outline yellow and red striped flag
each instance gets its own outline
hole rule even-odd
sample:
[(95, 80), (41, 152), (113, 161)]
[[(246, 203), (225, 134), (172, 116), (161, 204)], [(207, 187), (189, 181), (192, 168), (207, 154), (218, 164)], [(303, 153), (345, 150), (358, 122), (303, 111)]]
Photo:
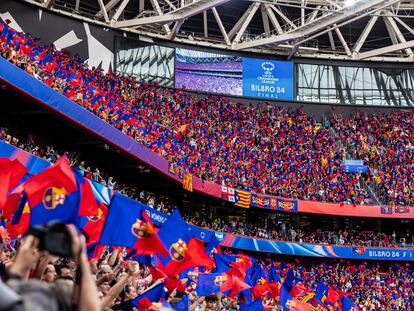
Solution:
[(238, 206), (245, 208), (249, 208), (250, 206), (250, 201), (251, 193), (249, 192), (236, 189), (235, 190), (235, 205)]

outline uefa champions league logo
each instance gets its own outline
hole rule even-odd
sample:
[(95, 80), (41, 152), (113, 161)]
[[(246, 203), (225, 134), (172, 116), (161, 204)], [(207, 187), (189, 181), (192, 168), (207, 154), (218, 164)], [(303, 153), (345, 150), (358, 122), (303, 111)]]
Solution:
[(273, 63), (269, 62), (263, 62), (262, 65), (262, 69), (264, 70), (264, 74), (268, 76), (271, 75), (274, 68), (275, 67)]

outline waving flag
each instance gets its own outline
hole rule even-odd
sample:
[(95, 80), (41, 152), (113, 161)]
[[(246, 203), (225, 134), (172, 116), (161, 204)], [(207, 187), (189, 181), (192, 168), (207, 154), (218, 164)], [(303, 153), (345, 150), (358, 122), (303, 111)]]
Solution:
[(284, 280), (283, 285), (289, 292), (293, 289), (293, 282), (295, 278), (294, 277), (294, 273), (292, 268), (288, 270), (287, 275)]
[(94, 194), (89, 180), (82, 177), (80, 171), (74, 171), (75, 176), (78, 184), (79, 194), (79, 207), (78, 214), (79, 216), (96, 217), (99, 215), (99, 205), (96, 198)]
[(206, 274), (199, 274), (198, 279), (196, 291), (199, 296), (206, 296), (214, 293), (223, 292), (231, 290), (233, 284), (231, 275), (224, 273), (210, 273)]
[(105, 250), (106, 246), (103, 245), (96, 242), (90, 242), (86, 244), (87, 250), (88, 261), (89, 260), (94, 260), (92, 259), (98, 260), (101, 258)]
[(0, 209), (3, 209), (6, 204), (9, 191), (16, 187), (21, 179), (27, 174), (27, 168), (16, 159), (14, 160), (10, 160), (6, 158), (0, 158)]
[(178, 303), (174, 306), (174, 310), (179, 311), (188, 311), (190, 306), (190, 304), (189, 295), (185, 295), (181, 300), (177, 302)]
[(264, 285), (262, 284), (267, 283), (267, 277), (263, 269), (260, 265), (256, 265), (250, 276), (249, 275), (250, 280), (249, 284), (250, 284), (253, 286), (260, 285)]
[(329, 287), (328, 294), (326, 301), (326, 303), (330, 304), (336, 307), (338, 303), (338, 302), (342, 297), (343, 296), (341, 291), (339, 290), (337, 290), (331, 287)]
[(220, 252), (220, 247), (219, 245), (222, 240), (223, 240), (224, 236), (224, 234), (220, 232), (216, 232), (216, 233), (212, 235), (207, 245), (206, 246), (206, 253), (209, 254), (210, 254), (215, 248), (219, 254)]
[(7, 230), (10, 234), (10, 238), (13, 239), (25, 233), (29, 227), (30, 223), (30, 208), (28, 204), (27, 200), (25, 196), (23, 196), (20, 201), (16, 210), (13, 215), (13, 216), (11, 220), (8, 224), (7, 226)]
[(315, 298), (323, 303), (325, 303), (326, 300), (328, 295), (329, 287), (325, 284), (321, 282), (319, 282), (317, 288), (315, 292)]
[(159, 256), (162, 265), (166, 274), (169, 275), (175, 275), (191, 267), (202, 266), (209, 266), (213, 265), (211, 258), (206, 254), (202, 242), (194, 238), (191, 233), (188, 226), (184, 221), (181, 216), (177, 208), (169, 217), (163, 225), (158, 233), (158, 235), (168, 251), (168, 256)]
[(145, 205), (115, 192), (100, 240), (101, 244), (116, 246), (122, 246), (135, 249), (135, 255), (141, 255), (160, 254), (167, 255), (168, 253), (152, 225), (145, 211)]
[(276, 270), (276, 269), (272, 264), (269, 270), (268, 279), (269, 283), (277, 283), (282, 284), (280, 276)]
[(108, 210), (108, 208), (102, 203), (100, 203), (98, 209), (98, 216), (83, 216), (79, 217), (78, 221), (77, 226), (87, 237), (87, 242), (98, 242), (100, 238), (105, 222)]
[(292, 310), (299, 311), (311, 311), (312, 309), (312, 305), (304, 302), (302, 302), (297, 299), (292, 297), (289, 292), (287, 288), (283, 285), (281, 290), (280, 299), (280, 304), (283, 308), (284, 311), (294, 311)]
[(35, 176), (26, 181), (23, 186), (25, 192), (29, 203), (31, 216), (30, 221), (30, 226), (44, 224), (52, 220), (59, 220), (68, 223), (76, 223), (79, 207), (79, 198), (77, 181), (74, 173), (68, 163), (66, 158), (62, 157), (52, 166)]
[(280, 304), (283, 308), (284, 311), (290, 310), (290, 308), (293, 302), (293, 298), (292, 295), (290, 295), (289, 291), (283, 284), (281, 288), (280, 299)]
[(229, 255), (225, 254), (221, 255), (217, 254), (214, 254), (214, 258), (216, 266), (215, 272), (222, 273), (229, 273), (230, 271), (246, 281), (248, 281), (250, 276), (253, 272), (255, 268), (255, 262), (254, 258), (244, 255)]
[(231, 289), (230, 293), (228, 295), (232, 300), (237, 294), (245, 292), (249, 292), (248, 296), (251, 297), (251, 293), (250, 292), (251, 286), (248, 284), (242, 281), (243, 280), (236, 275), (232, 274), (231, 277), (232, 286)]
[(347, 296), (343, 296), (342, 301), (342, 311), (352, 311), (357, 310), (356, 306)]
[(250, 206), (250, 196), (251, 196), (250, 192), (235, 189), (235, 205), (238, 206), (245, 208), (249, 208)]

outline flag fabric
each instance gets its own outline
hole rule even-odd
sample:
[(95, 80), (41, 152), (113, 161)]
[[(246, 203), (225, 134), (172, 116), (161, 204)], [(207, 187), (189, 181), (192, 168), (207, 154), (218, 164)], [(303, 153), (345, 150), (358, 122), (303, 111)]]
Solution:
[(289, 269), (283, 283), (283, 286), (290, 292), (293, 288), (294, 275), (293, 268)]
[(25, 233), (29, 227), (30, 223), (30, 209), (29, 205), (25, 196), (23, 196), (20, 201), (16, 210), (13, 215), (12, 219), (11, 220), (7, 225), (7, 229), (10, 235), (10, 238), (13, 239)]
[(168, 255), (164, 256), (164, 255), (159, 256), (164, 272), (168, 275), (175, 275), (191, 267), (202, 266), (212, 266), (213, 264), (212, 260), (206, 253), (202, 242), (194, 238), (191, 233), (187, 224), (182, 218), (177, 208), (173, 212), (162, 226), (158, 233), (158, 235), (168, 251)]
[(253, 207), (264, 208), (269, 209), (270, 207), (270, 196), (268, 196), (261, 194), (252, 193), (251, 196), (251, 200), (250, 205)]
[(193, 192), (193, 188), (192, 175), (190, 174), (185, 174), (183, 181), (183, 189), (189, 191), (189, 192)]
[(102, 256), (105, 250), (105, 245), (100, 244), (96, 242), (90, 242), (86, 244), (87, 252), (87, 256), (89, 261), (94, 260), (99, 260)]
[(231, 290), (233, 284), (231, 275), (229, 275), (226, 273), (207, 273), (205, 274), (199, 274), (197, 284), (196, 291), (199, 296), (207, 296), (214, 293), (223, 292)]
[(229, 294), (227, 295), (232, 299), (238, 294), (246, 291), (251, 289), (251, 286), (243, 281), (243, 280), (236, 275), (232, 274), (231, 275), (231, 289)]
[(294, 285), (292, 290), (291, 290), (290, 294), (295, 297), (300, 297), (299, 301), (305, 302), (314, 297), (314, 293), (313, 293), (301, 282), (299, 282)]
[(222, 194), (221, 196), (223, 200), (229, 201), (234, 203), (235, 201), (235, 190), (233, 188), (225, 187), (227, 186), (222, 186)]
[(331, 287), (329, 287), (328, 294), (326, 301), (328, 303), (334, 306), (336, 306), (338, 302), (342, 296), (342, 293), (338, 290), (335, 289)]
[(82, 216), (78, 218), (78, 223), (76, 224), (79, 229), (85, 234), (87, 238), (87, 242), (99, 242), (100, 238), (105, 222), (108, 211), (108, 208), (102, 203), (100, 203), (98, 209), (98, 216)]
[(250, 192), (235, 189), (235, 205), (238, 206), (245, 208), (249, 208), (250, 206), (250, 196), (251, 196)]
[(264, 310), (264, 307), (262, 302), (260, 298), (250, 303), (245, 303), (240, 304), (240, 311), (260, 311)]
[(157, 254), (168, 255), (167, 251), (152, 225), (145, 211), (145, 205), (118, 193), (115, 193), (112, 199), (110, 207), (104, 227), (100, 239), (100, 243), (106, 245), (121, 246), (135, 249), (135, 255), (144, 255)]
[(235, 274), (246, 281), (248, 281), (255, 268), (255, 263), (254, 259), (246, 255), (242, 255), (214, 254), (215, 267), (214, 272), (223, 273), (228, 273), (231, 271), (232, 274)]
[(2, 209), (2, 217), (5, 219), (10, 219), (18, 206), (20, 202), (23, 195), (24, 189), (22, 184), (13, 189), (9, 194), (8, 193), (7, 199)]
[(326, 300), (328, 295), (329, 289), (329, 287), (325, 284), (321, 282), (319, 282), (317, 288), (315, 292), (315, 298), (323, 303), (325, 303)]
[(276, 200), (277, 206), (277, 210), (279, 211), (286, 212), (290, 212), (297, 213), (298, 211), (298, 202), (299, 201), (290, 199), (282, 198), (277, 198)]
[(190, 123), (182, 125), (181, 125), (179, 129), (178, 128), (178, 133), (184, 133), (188, 130), (186, 129), (192, 124)]
[(87, 179), (82, 177), (80, 171), (73, 170), (78, 184), (79, 194), (80, 196), (79, 201), (79, 205), (78, 216), (97, 217), (99, 213), (99, 205), (96, 199), (91, 186), (91, 182)]
[(295, 298), (290, 294), (288, 289), (283, 285), (281, 290), (280, 299), (280, 304), (283, 308), (284, 311), (294, 311), (292, 310), (299, 311), (311, 311), (312, 309), (312, 305), (304, 302), (302, 302)]
[(256, 265), (249, 277), (250, 281), (249, 284), (251, 284), (253, 286), (260, 285), (264, 285), (262, 284), (267, 283), (267, 277), (263, 269), (260, 265)]
[(269, 270), (268, 277), (268, 282), (271, 283), (275, 283), (282, 284), (280, 276), (277, 272), (275, 267), (272, 264)]
[(219, 246), (221, 241), (223, 240), (224, 236), (222, 233), (216, 232), (214, 235), (213, 233), (209, 241), (206, 246), (206, 253), (209, 254), (215, 249), (216, 249), (218, 253), (220, 253), (220, 249)]
[(410, 207), (408, 206), (395, 206), (394, 209), (395, 213), (409, 213), (410, 211)]
[(78, 184), (74, 173), (68, 163), (66, 157), (61, 157), (54, 165), (50, 167), (26, 181), (23, 186), (31, 210), (30, 225), (41, 225), (53, 220), (58, 220), (67, 223), (76, 223), (77, 219), (80, 201), (80, 197), (78, 191)]
[(280, 295), (280, 304), (283, 308), (284, 311), (290, 310), (293, 300), (292, 294), (291, 296), (288, 289), (285, 285), (282, 285)]
[(28, 171), (26, 167), (16, 159), (14, 160), (10, 160), (7, 158), (0, 158), (0, 209), (3, 209), (7, 201), (7, 197), (9, 192), (10, 191), (17, 186), (21, 179), (26, 175)]
[(344, 295), (342, 298), (342, 311), (352, 311), (356, 310), (356, 306), (348, 297)]
[(178, 301), (174, 307), (174, 310), (179, 311), (188, 311), (189, 309), (190, 304), (189, 295), (187, 294), (179, 301)]
[(161, 300), (165, 299), (165, 296), (164, 283), (161, 283), (148, 290), (142, 294), (135, 298), (130, 301), (136, 308), (140, 308), (140, 303), (144, 300), (148, 300), (151, 302), (158, 302)]
[(380, 209), (381, 214), (391, 214), (393, 213), (392, 206), (381, 206)]

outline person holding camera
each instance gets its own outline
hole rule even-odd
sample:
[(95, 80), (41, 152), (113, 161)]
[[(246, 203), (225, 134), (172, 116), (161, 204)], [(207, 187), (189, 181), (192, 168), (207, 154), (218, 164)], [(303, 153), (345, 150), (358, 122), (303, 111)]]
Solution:
[[(32, 231), (23, 239), (15, 257), (6, 272), (6, 284), (0, 283), (0, 294), (2, 298), (0, 304), (0, 311), (22, 311), (26, 310), (37, 311), (59, 311), (63, 310), (96, 311), (101, 310), (97, 287), (91, 273), (87, 256), (84, 236), (79, 234), (74, 225), (52, 224), (41, 229), (42, 233)], [(75, 280), (68, 278), (60, 278), (54, 282), (55, 274), (48, 260), (40, 261), (41, 257), (49, 259), (49, 255), (71, 257), (76, 263), (76, 273)], [(63, 240), (67, 243), (62, 244)], [(30, 274), (33, 278), (29, 278)]]

